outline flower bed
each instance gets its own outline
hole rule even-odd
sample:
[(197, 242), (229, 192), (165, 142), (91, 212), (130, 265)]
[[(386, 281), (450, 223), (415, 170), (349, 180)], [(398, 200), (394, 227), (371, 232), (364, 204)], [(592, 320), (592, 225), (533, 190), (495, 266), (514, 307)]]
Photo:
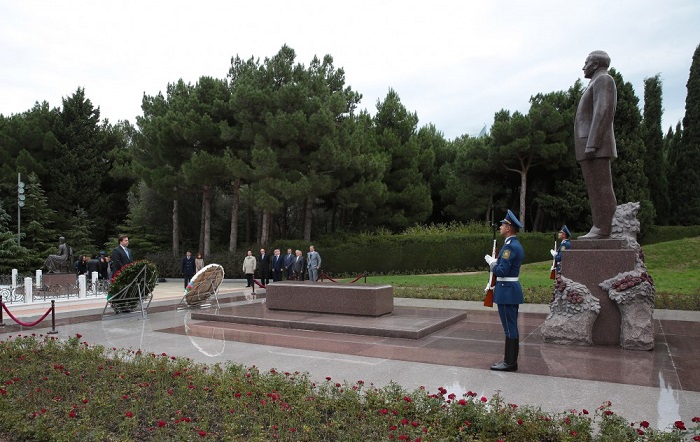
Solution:
[(410, 394), (394, 383), (381, 389), (360, 380), (352, 383), (334, 381), (330, 376), (320, 383), (311, 382), (307, 374), (275, 371), (261, 372), (254, 367), (197, 364), (174, 356), (92, 346), (76, 335), (64, 341), (51, 337), (19, 336), (0, 342), (0, 440), (125, 440), (154, 441), (171, 440), (332, 441), (385, 440), (440, 441), (667, 441), (700, 440), (700, 417), (693, 418), (693, 425), (678, 421), (666, 431), (653, 430), (646, 421), (630, 423), (616, 414), (609, 401), (593, 410), (570, 410), (559, 413), (547, 413), (538, 408), (507, 403), (500, 395), (488, 399), (470, 391), (459, 397), (442, 388), (434, 394), (420, 388)]

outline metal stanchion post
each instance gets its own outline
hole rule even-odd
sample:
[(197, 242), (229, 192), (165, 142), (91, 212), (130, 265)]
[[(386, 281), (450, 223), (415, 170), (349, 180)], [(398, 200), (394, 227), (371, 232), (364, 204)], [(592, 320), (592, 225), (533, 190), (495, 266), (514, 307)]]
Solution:
[(58, 333), (56, 329), (55, 328), (55, 300), (51, 299), (51, 314), (52, 330), (46, 333), (49, 334), (56, 334)]
[(367, 272), (364, 272), (364, 281), (366, 285), (367, 282)]
[(0, 295), (0, 327), (5, 327), (5, 326), (3, 318), (3, 308), (2, 295)]

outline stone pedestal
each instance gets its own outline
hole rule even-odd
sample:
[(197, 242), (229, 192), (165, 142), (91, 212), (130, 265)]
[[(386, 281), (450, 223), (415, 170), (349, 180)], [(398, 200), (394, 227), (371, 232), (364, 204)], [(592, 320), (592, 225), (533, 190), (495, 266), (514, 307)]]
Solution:
[(393, 287), (389, 285), (365, 285), (333, 284), (293, 281), (270, 282), (266, 287), (266, 305), (268, 309), (339, 314), (349, 315), (380, 316), (392, 313), (393, 309)]
[(562, 276), (584, 285), (590, 290), (591, 294), (599, 300), (601, 309), (593, 328), (593, 343), (597, 345), (620, 345), (621, 316), (618, 306), (609, 298), (608, 293), (599, 286), (600, 283), (621, 273), (632, 271), (636, 269), (636, 252), (632, 249), (623, 248), (624, 241), (616, 239), (606, 240), (571, 240), (571, 250), (562, 252), (561, 271)]
[(47, 273), (42, 275), (43, 287), (49, 287), (59, 285), (63, 286), (74, 285), (76, 282), (77, 276), (73, 273)]

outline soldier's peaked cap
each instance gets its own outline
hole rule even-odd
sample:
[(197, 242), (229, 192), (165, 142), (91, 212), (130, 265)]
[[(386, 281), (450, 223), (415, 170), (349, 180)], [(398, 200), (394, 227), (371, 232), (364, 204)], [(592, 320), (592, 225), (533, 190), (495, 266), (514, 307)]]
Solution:
[(571, 237), (571, 233), (567, 227), (566, 225), (563, 225), (560, 231), (566, 234), (569, 238)]
[(516, 226), (518, 229), (523, 228), (523, 225), (513, 213), (511, 210), (508, 210), (506, 215), (504, 219), (500, 221), (502, 225), (504, 223), (505, 223)]

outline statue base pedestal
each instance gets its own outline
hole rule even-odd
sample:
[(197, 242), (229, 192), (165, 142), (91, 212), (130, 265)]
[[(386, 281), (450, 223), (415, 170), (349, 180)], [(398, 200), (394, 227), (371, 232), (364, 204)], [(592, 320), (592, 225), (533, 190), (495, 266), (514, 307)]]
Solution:
[(601, 309), (593, 326), (592, 340), (595, 345), (620, 345), (621, 319), (620, 311), (616, 303), (609, 298), (608, 292), (602, 289), (599, 284), (621, 273), (632, 271), (636, 269), (636, 250), (624, 248), (624, 242), (618, 239), (592, 240), (581, 239), (579, 240), (571, 240), (571, 249), (562, 253), (561, 270), (562, 276), (584, 285), (590, 290), (591, 294), (599, 300)]
[(71, 285), (75, 285), (77, 278), (76, 274), (72, 273), (43, 273), (42, 278), (43, 286), (47, 287), (59, 285), (64, 286)]

